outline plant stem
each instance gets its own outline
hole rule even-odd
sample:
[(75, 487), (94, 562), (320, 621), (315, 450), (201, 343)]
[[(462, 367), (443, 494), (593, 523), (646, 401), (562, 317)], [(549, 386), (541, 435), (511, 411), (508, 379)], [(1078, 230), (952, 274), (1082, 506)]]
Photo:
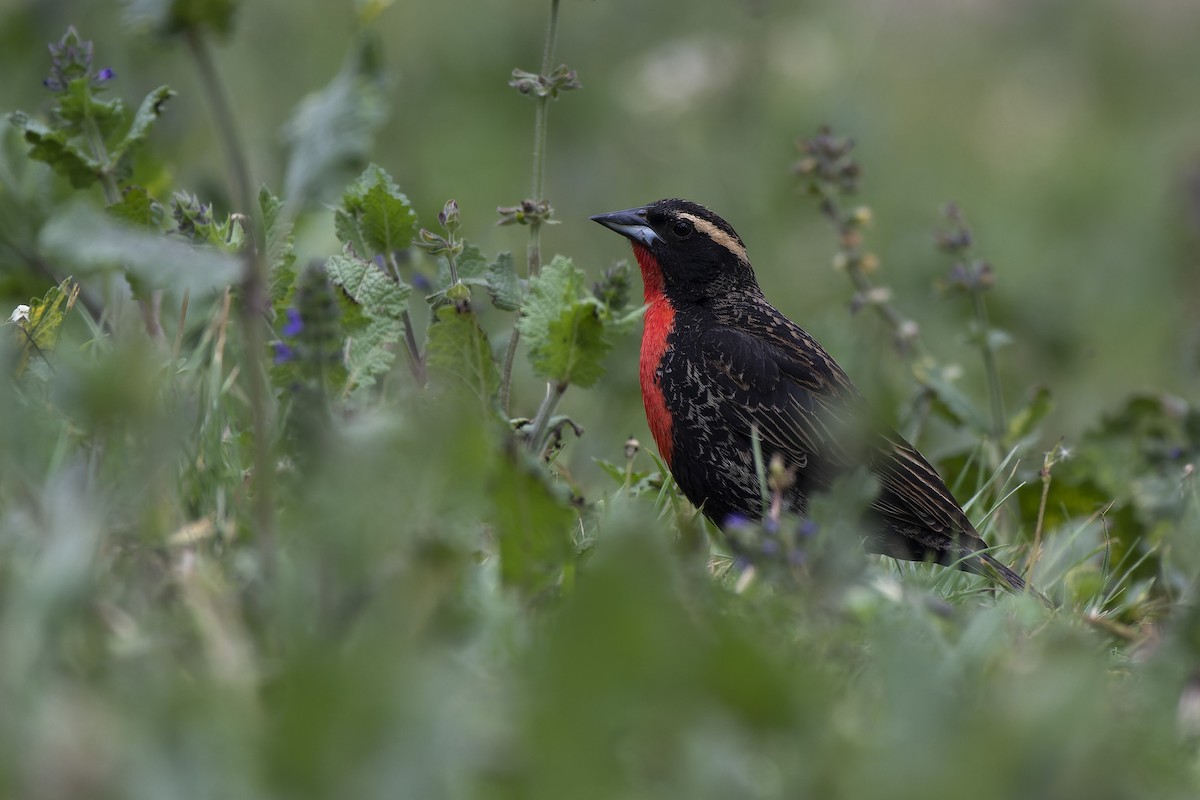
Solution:
[(237, 133), (235, 116), (206, 41), (198, 27), (188, 27), (184, 37), (197, 68), (215, 126), (222, 141), (228, 163), (229, 179), (233, 203), (240, 206), (247, 245), (245, 254), (240, 313), (244, 339), (246, 372), (252, 416), (254, 487), (252, 515), (258, 538), (263, 570), (268, 573), (273, 571), (275, 556), (274, 517), (274, 466), (272, 452), (272, 414), (264, 353), (266, 345), (263, 323), (268, 307), (266, 266), (258, 242), (255, 208), (250, 188), (252, 183), (248, 164)]
[(1025, 577), (1031, 576), (1034, 568), (1040, 557), (1041, 543), (1044, 527), (1045, 514), (1051, 482), (1052, 470), (1062, 444), (1061, 439), (1052, 449), (1044, 455), (1044, 462), (1040, 472), (1042, 488), (1031, 552)]
[(510, 412), (511, 377), (519, 341), (519, 329), (514, 325), (506, 351), (502, 368), (502, 379), (499, 391), (499, 403), (502, 414), (507, 418)]
[(546, 395), (531, 426), (531, 431), (528, 441), (530, 450), (536, 454), (540, 455), (543, 448), (543, 442), (551, 417), (569, 384), (548, 382)]
[(120, 199), (120, 191), (112, 172), (112, 166), (104, 141), (94, 120), (88, 115), (84, 120), (85, 134), (94, 156), (101, 165), (100, 179), (107, 205), (116, 204)]
[(251, 184), (250, 169), (236, 128), (235, 117), (206, 40), (198, 27), (189, 27), (185, 33), (185, 40), (198, 69), (201, 85), (211, 108), (213, 120), (227, 159), (228, 175), (233, 203), (239, 206), (241, 212), (249, 215), (254, 209), (250, 188)]
[(1006, 416), (1002, 391), (994, 354), (990, 338), (991, 329), (986, 307), (986, 303), (981, 290), (976, 290), (972, 292), (980, 340), (980, 345), (989, 392), (993, 423), (993, 434), (999, 444), (1003, 441), (1006, 427)]
[(402, 313), (402, 319), (404, 327), (406, 348), (409, 358), (411, 371), (419, 386), (424, 386), (426, 382), (426, 372), (424, 359), (417, 344), (409, 311), (405, 309)]
[(890, 301), (877, 299), (876, 287), (863, 266), (863, 254), (859, 246), (851, 243), (858, 234), (844, 214), (835, 192), (825, 185), (817, 185), (822, 202), (822, 211), (832, 224), (839, 235), (839, 247), (846, 259), (846, 271), (854, 287), (892, 331), (897, 348), (903, 355), (914, 355), (915, 349), (917, 326), (915, 322), (902, 315)]
[[(407, 308), (402, 313), (402, 320), (404, 327), (406, 349), (409, 357), (410, 369), (419, 386), (423, 387), (426, 383), (426, 370), (424, 357), (417, 342), (410, 314)], [(400, 267), (393, 252), (389, 252), (386, 257), (386, 262), (391, 271), (392, 277), (399, 283), (402, 279)], [(457, 283), (457, 272), (453, 254), (447, 254), (453, 283)]]
[[(535, 98), (535, 115), (532, 188), (531, 198), (535, 204), (544, 200), (544, 185), (548, 106), (551, 98), (547, 95), (541, 95)], [(540, 71), (540, 75), (549, 75), (553, 66), (554, 51), (556, 46), (559, 0), (551, 0), (551, 7), (546, 31), (543, 55)], [(530, 226), (531, 232), (531, 247), (537, 238), (537, 233), (540, 227), (539, 222), (535, 220)], [(537, 273), (532, 268), (532, 259), (530, 276)]]
[[(547, 94), (535, 98), (535, 111), (531, 199), (536, 209), (544, 203), (546, 146), (548, 127), (548, 111), (550, 98)], [(499, 392), (499, 402), (502, 413), (507, 416), (509, 412), (512, 373), (516, 352), (519, 342), (519, 330), (514, 326), (505, 355)], [(540, 74), (548, 75), (552, 69), (557, 36), (559, 0), (552, 0), (547, 25)], [(527, 276), (532, 279), (541, 271), (541, 245), (540, 240), (541, 222), (540, 213), (529, 223), (529, 241), (527, 247)]]

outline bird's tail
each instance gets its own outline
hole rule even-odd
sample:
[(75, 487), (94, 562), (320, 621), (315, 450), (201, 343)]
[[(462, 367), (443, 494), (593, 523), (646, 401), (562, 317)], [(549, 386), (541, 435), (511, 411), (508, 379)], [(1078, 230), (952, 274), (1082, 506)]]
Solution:
[(976, 552), (972, 560), (976, 562), (970, 571), (1001, 581), (1016, 593), (1029, 592), (1051, 608), (1056, 606), (1045, 596), (1032, 587), (1028, 586), (1025, 580), (1013, 570), (985, 552)]
[(973, 560), (977, 559), (981, 566), (979, 570), (972, 570), (988, 577), (997, 578), (1013, 590), (1017, 592), (1025, 591), (1027, 587), (1025, 580), (1013, 570), (988, 554), (983, 552), (973, 553)]

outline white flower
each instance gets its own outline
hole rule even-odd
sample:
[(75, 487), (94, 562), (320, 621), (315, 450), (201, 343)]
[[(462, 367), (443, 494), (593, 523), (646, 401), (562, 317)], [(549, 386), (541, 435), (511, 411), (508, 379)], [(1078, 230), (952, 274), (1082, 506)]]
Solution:
[(16, 306), (10, 317), (10, 323), (18, 323), (28, 321), (30, 317), (30, 306), (25, 304), (21, 304)]

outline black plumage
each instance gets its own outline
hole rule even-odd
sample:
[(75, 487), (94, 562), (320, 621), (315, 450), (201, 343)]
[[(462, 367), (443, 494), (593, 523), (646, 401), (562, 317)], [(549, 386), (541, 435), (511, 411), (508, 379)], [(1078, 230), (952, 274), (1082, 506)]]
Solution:
[(797, 478), (786, 495), (791, 508), (803, 515), (810, 493), (827, 489), (839, 475), (863, 465), (879, 480), (879, 490), (869, 509), (863, 545), (869, 551), (901, 559), (929, 561), (1000, 578), (1015, 590), (1025, 588), (1021, 577), (985, 552), (986, 544), (934, 468), (899, 434), (876, 423), (859, 391), (823, 346), (768, 302), (757, 283), (743, 242), (727, 222), (696, 203), (668, 198), (640, 208), (592, 217), (597, 221), (631, 239), (643, 276), (648, 307), (642, 350), (642, 387), (650, 428), (682, 492), (720, 526), (733, 516), (755, 519), (762, 515), (761, 489), (753, 461), (752, 431), (756, 429), (763, 456), (780, 456)]

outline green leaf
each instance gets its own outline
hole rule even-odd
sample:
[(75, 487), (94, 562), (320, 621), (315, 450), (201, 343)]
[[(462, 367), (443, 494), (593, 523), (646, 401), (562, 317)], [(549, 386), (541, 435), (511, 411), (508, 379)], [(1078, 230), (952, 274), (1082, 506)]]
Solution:
[(499, 544), (501, 579), (506, 585), (517, 588), (528, 598), (551, 588), (557, 582), (565, 564), (575, 555), (571, 534), (576, 515), (567, 498), (561, 497), (546, 482), (544, 473), (521, 463), (498, 470), (489, 489), (495, 509), (492, 519)]
[(244, 244), (245, 234), (243, 223), (230, 215), (222, 221), (212, 217), (212, 204), (205, 204), (196, 197), (185, 192), (176, 192), (171, 201), (172, 215), (176, 222), (178, 233), (198, 244), (211, 245), (223, 251), (233, 253), (239, 252)]
[(272, 307), (278, 316), (289, 301), (296, 279), (293, 224), (291, 217), (284, 212), (284, 203), (264, 185), (260, 190), (258, 198), (265, 236), (265, 252), (269, 275), (269, 295)]
[(335, 212), (335, 229), (338, 237), (345, 244), (350, 244), (360, 256), (388, 255), (407, 248), (416, 234), (417, 220), (410, 202), (384, 170), (372, 163), (343, 195), (342, 204)]
[(515, 311), (520, 308), (522, 301), (522, 291), (520, 279), (516, 271), (515, 260), (511, 253), (499, 253), (495, 260), (489, 265), (485, 276), (486, 284), (493, 305), (500, 310)]
[(14, 321), (17, 334), (19, 353), (15, 376), (21, 377), (34, 355), (45, 360), (53, 350), (66, 314), (71, 310), (79, 292), (79, 286), (68, 278), (52, 289), (42, 298), (35, 298), (30, 301), (27, 315)]
[(134, 185), (127, 188), (123, 193), (121, 200), (107, 207), (107, 211), (118, 219), (136, 226), (157, 230), (162, 223), (164, 212), (162, 206), (153, 199), (143, 187)]
[(38, 245), (50, 257), (61, 261), (77, 273), (119, 268), (151, 288), (188, 289), (195, 295), (227, 285), (236, 279), (241, 269), (241, 259), (210, 247), (196, 246), (162, 234), (132, 227), (81, 202), (67, 207), (42, 229)]
[(427, 352), (430, 366), (458, 378), (486, 403), (494, 397), (499, 387), (499, 375), (487, 335), (479, 325), (474, 314), (467, 310), (460, 310), (456, 305), (445, 305), (437, 310), (435, 322), (429, 326)]
[(67, 124), (67, 129), (73, 135), (88, 134), (90, 125), (94, 125), (103, 141), (107, 141), (112, 134), (124, 124), (127, 114), (123, 101), (118, 98), (108, 101), (102, 101), (94, 96), (90, 77), (80, 77), (71, 80), (63, 93), (59, 95), (59, 103), (56, 109), (56, 115)]
[(146, 95), (134, 117), (132, 124), (122, 139), (110, 152), (111, 160), (115, 163), (131, 157), (147, 138), (153, 125), (162, 112), (162, 108), (170, 98), (174, 97), (177, 93), (167, 86), (161, 86)]
[(531, 283), (519, 327), (529, 346), (530, 359), (537, 374), (559, 384), (574, 384), (587, 389), (603, 375), (603, 358), (611, 347), (605, 336), (605, 327), (601, 314), (603, 307), (593, 296), (585, 296), (584, 275), (569, 259), (557, 255)]
[(272, 274), (278, 271), (291, 272), (296, 259), (294, 248), (293, 223), (289, 215), (284, 213), (284, 203), (264, 185), (260, 190), (258, 197), (265, 235), (265, 254), (268, 267)]
[(471, 286), (486, 286), (487, 260), (478, 247), (464, 241), (461, 253), (455, 258), (459, 282), (457, 287), (451, 283), (451, 276), (448, 259), (444, 255), (437, 258), (438, 270), (435, 285), (438, 289), (427, 296), (426, 301), (435, 306), (446, 300), (456, 302), (461, 299), (469, 299)]
[[(482, 286), (486, 284), (486, 274), (488, 267), (488, 261), (479, 248), (472, 243), (464, 243), (462, 252), (457, 256), (456, 265), (459, 279), (465, 283)], [(446, 274), (448, 282), (448, 265), (443, 258), (442, 262), (446, 269)]]
[(370, 315), (398, 319), (408, 307), (407, 300), (411, 292), (411, 287), (388, 276), (372, 262), (363, 259), (347, 251), (328, 260), (326, 268), (331, 280), (345, 290), (348, 295)]
[(373, 263), (360, 258), (348, 249), (343, 254), (331, 257), (326, 264), (326, 271), (331, 281), (342, 288), (348, 297), (363, 313), (365, 324), (360, 327), (350, 329), (350, 342), (347, 356), (350, 386), (371, 386), (377, 378), (391, 369), (395, 355), (394, 346), (404, 332), (402, 316), (407, 309), (407, 299), (411, 292), (411, 287), (388, 276)]
[(364, 165), (373, 146), (374, 136), (387, 117), (387, 105), (382, 89), (383, 78), (377, 44), (372, 39), (362, 39), (339, 73), (327, 87), (302, 99), (280, 133), (289, 150), (284, 182), (284, 196), (291, 207), (300, 209), (321, 198), (322, 188), (344, 184), (347, 175)]
[(29, 157), (48, 164), (58, 173), (66, 177), (74, 188), (86, 188), (98, 180), (102, 169), (101, 164), (70, 141), (65, 133), (53, 130), (19, 111), (8, 114), (9, 122), (22, 131), (26, 142), (32, 145)]

